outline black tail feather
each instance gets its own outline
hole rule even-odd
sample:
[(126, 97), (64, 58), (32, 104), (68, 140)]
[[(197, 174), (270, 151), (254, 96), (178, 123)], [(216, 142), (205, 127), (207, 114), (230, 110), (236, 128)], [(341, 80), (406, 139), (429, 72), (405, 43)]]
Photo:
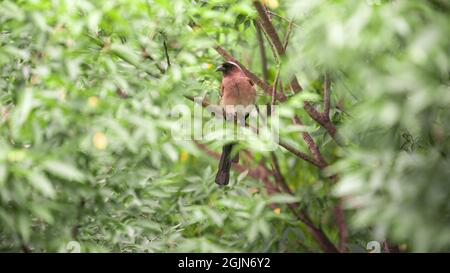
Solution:
[(216, 184), (221, 185), (227, 185), (229, 182), (230, 173), (231, 165), (231, 159), (230, 157), (233, 145), (234, 144), (228, 144), (223, 146), (222, 153), (220, 159), (218, 171), (215, 180)]

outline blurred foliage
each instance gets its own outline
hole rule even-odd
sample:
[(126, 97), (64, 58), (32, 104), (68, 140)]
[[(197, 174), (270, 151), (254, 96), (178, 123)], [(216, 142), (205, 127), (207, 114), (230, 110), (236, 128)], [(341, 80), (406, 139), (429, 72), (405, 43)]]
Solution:
[[(448, 14), (450, 7), (447, 1), (355, 1), (325, 1), (296, 1), (290, 8), (301, 22), (301, 28), (291, 48), (292, 56), (290, 67), (297, 67), (300, 62), (305, 69), (304, 82), (315, 78), (322, 70), (329, 70), (334, 72), (333, 99), (349, 114), (351, 122), (344, 123), (340, 131), (345, 136), (349, 147), (340, 151), (340, 160), (329, 170), (341, 174), (341, 180), (335, 189), (335, 193), (346, 198), (348, 207), (354, 209), (353, 226), (357, 228), (372, 228), (376, 239), (389, 238), (397, 242), (403, 242), (412, 251), (437, 251), (450, 250), (450, 189), (449, 157), (450, 101), (449, 75), (450, 67), (449, 41), (450, 22)], [(337, 109), (335, 115), (341, 115)]]
[[(179, 251), (212, 252), (224, 251), (285, 252), (321, 251), (318, 244), (285, 205), (293, 200), (288, 195), (267, 196), (261, 182), (233, 171), (230, 187), (218, 188), (213, 180), (218, 163), (190, 141), (179, 141), (170, 134), (177, 122), (169, 114), (176, 105), (194, 106), (183, 95), (200, 95), (217, 102), (220, 76), (212, 69), (224, 60), (212, 49), (219, 43), (260, 76), (261, 66), (254, 24), (256, 13), (250, 1), (214, 0), (108, 0), (91, 1), (37, 0), (3, 0), (0, 6), (0, 251), (66, 252), (69, 241), (79, 241), (82, 252), (168, 252)], [(333, 215), (336, 196), (345, 196), (349, 226), (348, 251), (364, 251), (367, 241), (384, 240), (405, 246), (407, 251), (450, 251), (449, 182), (449, 41), (447, 36), (450, 26), (447, 1), (396, 0), (338, 1), (326, 0), (304, 1), (274, 1), (264, 1), (275, 14), (272, 19), (281, 37), (286, 33), (289, 18), (296, 17), (286, 59), (282, 61), (282, 79), (286, 84), (295, 72), (306, 90), (280, 106), (282, 115), (280, 137), (306, 153), (308, 149), (290, 120), (295, 113), (301, 116), (327, 159), (332, 165), (327, 172), (339, 174), (340, 180), (335, 187), (320, 171), (281, 148), (276, 151), (283, 174), (314, 222), (321, 227), (333, 242), (337, 244), (337, 230)], [(299, 106), (304, 99), (311, 99), (320, 107), (322, 97), (320, 87), (324, 70), (332, 75), (332, 116), (347, 146), (339, 148), (321, 128), (310, 120)], [(241, 143), (243, 147), (253, 151), (255, 162), (246, 162), (251, 166), (270, 155), (252, 143)], [(276, 77), (276, 62), (266, 41), (270, 83)], [(258, 90), (260, 104), (270, 102), (270, 98)], [(222, 142), (216, 141), (209, 146), (217, 152)]]

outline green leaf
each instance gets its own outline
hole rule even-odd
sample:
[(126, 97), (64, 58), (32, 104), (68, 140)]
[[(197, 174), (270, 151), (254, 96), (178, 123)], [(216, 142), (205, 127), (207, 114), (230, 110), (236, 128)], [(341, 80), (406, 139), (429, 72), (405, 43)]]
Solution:
[(221, 214), (216, 211), (212, 209), (206, 209), (206, 212), (210, 218), (217, 226), (221, 227), (223, 226), (223, 222), (224, 218)]
[(18, 126), (21, 126), (27, 119), (32, 109), (33, 105), (33, 90), (30, 88), (26, 88), (22, 93), (20, 99), (20, 101), (18, 105), (15, 109), (15, 115), (14, 117), (16, 121)]
[(70, 181), (80, 182), (84, 182), (86, 178), (85, 177), (85, 176), (82, 172), (72, 165), (61, 161), (51, 160), (50, 160), (43, 163), (43, 167), (49, 172), (57, 177)]
[(30, 222), (28, 217), (23, 214), (20, 214), (17, 220), (18, 230), (19, 233), (24, 241), (25, 242), (27, 243), (29, 240), (31, 232)]
[(237, 183), (242, 182), (240, 181), (244, 180), (247, 175), (249, 170), (248, 169), (246, 170), (240, 174), (239, 175), (237, 178)]
[(253, 221), (247, 231), (247, 237), (249, 242), (254, 242), (256, 239), (258, 234), (259, 228), (258, 223), (257, 221)]
[(112, 53), (128, 63), (133, 65), (137, 67), (139, 66), (140, 58), (134, 51), (127, 46), (120, 44), (113, 44), (110, 49)]
[(270, 228), (268, 223), (266, 221), (262, 220), (260, 220), (259, 223), (259, 229), (262, 235), (266, 237), (269, 237), (271, 234)]
[(39, 171), (35, 170), (32, 170), (27, 176), (28, 180), (33, 187), (34, 187), (46, 196), (52, 198), (55, 196), (55, 192), (54, 188), (52, 184), (48, 179), (45, 174)]
[(300, 201), (298, 197), (293, 196), (289, 194), (273, 194), (268, 198), (267, 203), (293, 203), (298, 202)]

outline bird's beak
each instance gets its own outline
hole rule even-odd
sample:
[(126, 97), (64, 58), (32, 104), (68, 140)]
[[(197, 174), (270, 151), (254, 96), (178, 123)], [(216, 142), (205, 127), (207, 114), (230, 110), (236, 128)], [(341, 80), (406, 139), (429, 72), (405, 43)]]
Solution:
[(215, 70), (216, 72), (221, 71), (223, 71), (221, 72), (225, 71), (225, 67), (222, 65), (218, 66)]

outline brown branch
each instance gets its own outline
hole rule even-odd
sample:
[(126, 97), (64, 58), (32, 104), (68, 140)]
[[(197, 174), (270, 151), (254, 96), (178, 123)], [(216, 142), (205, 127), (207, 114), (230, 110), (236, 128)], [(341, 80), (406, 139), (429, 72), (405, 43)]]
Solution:
[(281, 140), (279, 140), (278, 144), (296, 156), (320, 168), (321, 166), (321, 164), (314, 159), (313, 159), (306, 154), (293, 147), (287, 143)]
[(337, 203), (334, 210), (335, 220), (338, 227), (339, 235), (338, 233), (339, 239), (339, 249), (341, 252), (345, 252), (346, 250), (347, 232), (347, 228), (345, 222), (345, 218), (342, 206), (342, 200), (338, 199)]
[(259, 16), (261, 24), (264, 29), (272, 41), (279, 56), (283, 56), (285, 51), (285, 50), (277, 33), (266, 11), (266, 10), (261, 3), (262, 2), (257, 1), (253, 1), (253, 4)]
[(263, 7), (265, 12), (267, 16), (270, 21), (271, 23), (272, 21), (272, 19), (269, 9), (268, 9), (266, 4), (264, 4)]
[(32, 253), (32, 249), (26, 244), (22, 243), (24, 244), (21, 244), (21, 248), (24, 254), (25, 253)]
[(283, 175), (282, 176), (281, 170), (279, 166), (278, 160), (276, 156), (275, 152), (271, 152), (272, 168), (272, 172), (275, 180), (279, 186), (280, 186), (283, 191), (293, 195), (293, 193), (286, 182)]
[(289, 21), (289, 24), (288, 29), (285, 35), (283, 46), (286, 51), (288, 44), (291, 32), (292, 32), (293, 25), (294, 19), (293, 19)]
[(262, 34), (261, 28), (255, 19), (254, 23), (256, 30), (256, 34), (259, 47), (260, 57), (262, 70), (263, 80), (267, 82), (268, 80), (268, 70), (267, 59), (265, 50), (264, 41)]
[[(302, 134), (303, 138), (307, 144), (308, 147), (315, 160), (320, 163), (320, 167), (321, 169), (326, 167), (328, 165), (327, 164), (322, 155), (317, 145), (311, 136), (308, 132), (304, 131)], [(293, 119), (294, 124), (299, 125), (303, 125), (303, 124), (300, 119), (296, 114)]]
[[(335, 220), (338, 227), (339, 237), (339, 250), (343, 253), (345, 250), (347, 235), (347, 229), (343, 210), (342, 205), (342, 200), (338, 198), (337, 204), (334, 210)], [(327, 162), (326, 162), (321, 153), (317, 145), (309, 133), (303, 131), (302, 134), (303, 138), (307, 144), (311, 153), (316, 161), (322, 165), (318, 168), (322, 169), (328, 166)], [(300, 119), (297, 115), (293, 117), (293, 122), (298, 125), (303, 125)], [(337, 176), (331, 176), (330, 178), (335, 184), (337, 180)]]
[(336, 248), (336, 247), (328, 238), (322, 230), (314, 225), (306, 211), (303, 209), (298, 212), (297, 210), (298, 204), (299, 203), (291, 203), (289, 207), (293, 210), (294, 213), (297, 213), (297, 217), (306, 225), (308, 229), (311, 233), (314, 238), (319, 244), (322, 249), (323, 250), (328, 253), (336, 253), (340, 251)]

